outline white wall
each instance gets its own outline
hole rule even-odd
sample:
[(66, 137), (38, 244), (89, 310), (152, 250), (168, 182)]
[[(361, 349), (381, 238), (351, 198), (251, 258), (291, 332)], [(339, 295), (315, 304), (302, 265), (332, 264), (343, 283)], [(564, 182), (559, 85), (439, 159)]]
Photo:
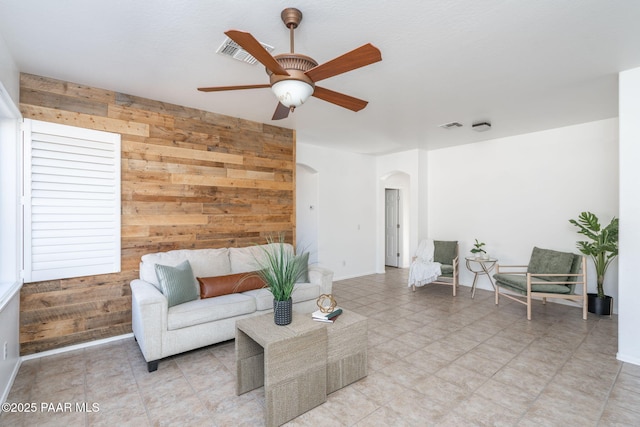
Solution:
[(640, 199), (638, 190), (640, 181), (640, 115), (640, 67), (620, 73), (620, 94), (619, 98), (620, 134), (620, 241), (619, 279), (618, 359), (640, 365), (640, 299), (640, 286), (638, 276), (637, 264), (640, 257)]
[[(419, 240), (429, 237), (428, 232), (429, 232), (428, 225), (428, 197), (420, 196), (418, 202), (418, 242), (416, 242), (416, 246), (412, 248), (414, 253), (417, 248)], [(419, 196), (423, 194), (425, 190), (423, 189), (428, 189), (429, 182), (428, 165), (429, 153), (425, 150), (419, 150), (418, 155), (420, 167), (418, 173), (418, 188), (423, 190), (418, 192)]]
[(296, 167), (296, 250), (300, 251), (309, 252), (309, 263), (314, 264), (318, 264), (318, 222), (319, 188), (318, 175), (317, 171), (305, 165), (297, 164)]
[(0, 34), (0, 81), (12, 99), (14, 104), (18, 106), (19, 100), (19, 70), (12, 57), (4, 40)]
[(297, 141), (296, 159), (298, 163), (312, 168), (318, 172), (318, 263), (334, 271), (334, 280), (375, 273), (376, 247), (376, 185), (375, 158), (371, 156), (351, 153), (344, 151), (322, 148)]
[[(460, 257), (468, 256), (475, 237), (485, 243), (489, 254), (498, 258), (501, 264), (527, 264), (533, 246), (577, 253), (576, 243), (581, 237), (567, 220), (577, 217), (583, 211), (593, 211), (606, 225), (618, 212), (618, 122), (616, 118), (433, 151), (428, 152), (428, 176), (427, 195), (429, 236), (435, 239), (460, 241)], [(614, 297), (614, 309), (617, 310), (617, 262), (613, 262), (605, 279), (605, 292)], [(474, 276), (463, 266), (460, 277), (461, 283), (470, 286)], [(596, 279), (592, 264), (589, 260), (589, 292), (595, 292)], [(481, 277), (478, 288), (492, 289), (487, 277)]]

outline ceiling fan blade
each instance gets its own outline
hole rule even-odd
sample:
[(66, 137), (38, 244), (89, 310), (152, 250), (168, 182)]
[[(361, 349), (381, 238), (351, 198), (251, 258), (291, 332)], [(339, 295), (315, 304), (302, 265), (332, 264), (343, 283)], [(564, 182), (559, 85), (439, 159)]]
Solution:
[(320, 87), (316, 86), (314, 92), (312, 96), (334, 104), (351, 110), (356, 112), (361, 110), (367, 106), (368, 102), (357, 98), (327, 89)]
[(276, 109), (272, 118), (272, 120), (278, 120), (283, 119), (288, 117), (290, 110), (290, 108), (282, 104), (283, 103), (278, 102)]
[(315, 82), (356, 69), (382, 60), (381, 54), (379, 50), (371, 44), (367, 44), (334, 59), (319, 65), (309, 70), (305, 74)]
[(196, 88), (197, 90), (205, 92), (225, 91), (230, 90), (258, 89), (259, 88), (268, 88), (271, 86), (268, 84), (258, 84), (254, 85), (249, 85), (229, 86), (207, 87)]
[(276, 60), (250, 33), (236, 30), (230, 30), (224, 33), (245, 50), (276, 75), (290, 75)]

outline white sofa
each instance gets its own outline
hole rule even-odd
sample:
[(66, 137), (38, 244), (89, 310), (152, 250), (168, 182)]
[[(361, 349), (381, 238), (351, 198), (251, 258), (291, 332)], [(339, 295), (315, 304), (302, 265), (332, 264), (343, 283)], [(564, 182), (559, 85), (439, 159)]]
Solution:
[[(194, 274), (194, 286), (199, 287), (196, 277), (209, 277), (257, 271), (256, 255), (262, 251), (259, 246), (239, 248), (179, 250), (143, 255), (140, 264), (140, 279), (133, 280), (130, 285), (132, 293), (132, 330), (147, 363), (149, 372), (157, 370), (159, 360), (169, 356), (235, 338), (235, 320), (268, 312), (273, 310), (273, 297), (267, 288), (195, 300), (169, 307), (167, 298), (163, 295), (155, 270), (155, 263), (174, 267), (188, 259)], [(333, 272), (319, 266), (308, 265), (309, 283), (297, 283), (292, 295), (294, 311), (310, 314), (317, 309), (316, 301), (319, 295), (332, 293)], [(292, 250), (291, 245), (286, 246)]]

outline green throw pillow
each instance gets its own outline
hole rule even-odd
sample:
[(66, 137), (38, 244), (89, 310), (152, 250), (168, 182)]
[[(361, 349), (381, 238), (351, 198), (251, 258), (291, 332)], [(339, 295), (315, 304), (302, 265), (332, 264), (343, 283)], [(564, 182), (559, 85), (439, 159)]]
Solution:
[(449, 265), (453, 265), (453, 260), (457, 255), (457, 251), (458, 241), (440, 241), (434, 240), (434, 262), (438, 262), (442, 264)]
[(296, 283), (309, 283), (308, 267), (309, 253), (307, 252), (302, 255), (298, 257), (299, 262), (301, 263), (302, 271), (301, 275), (299, 277), (296, 281)]
[(159, 264), (155, 264), (155, 269), (157, 277), (161, 287), (162, 292), (167, 298), (169, 307), (198, 299), (198, 294), (193, 273), (189, 261), (185, 261), (174, 267)]

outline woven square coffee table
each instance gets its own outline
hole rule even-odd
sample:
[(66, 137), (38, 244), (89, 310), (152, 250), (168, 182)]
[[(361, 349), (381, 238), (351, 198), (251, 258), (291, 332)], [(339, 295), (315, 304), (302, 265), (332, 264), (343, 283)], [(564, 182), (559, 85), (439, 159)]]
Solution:
[(284, 326), (274, 325), (273, 313), (237, 320), (235, 342), (237, 375), (236, 392), (239, 395), (264, 385), (266, 406), (266, 426), (279, 426), (326, 401), (327, 361), (327, 333), (326, 324), (313, 321), (309, 314), (294, 313), (292, 324)]
[(325, 402), (326, 395), (367, 376), (367, 318), (346, 309), (333, 324), (313, 321), (310, 314), (293, 313), (293, 320), (290, 325), (280, 326), (274, 324), (272, 313), (241, 319), (236, 322), (236, 339), (235, 343), (237, 376), (236, 391), (239, 395), (264, 385), (266, 406), (266, 426), (278, 426)]

